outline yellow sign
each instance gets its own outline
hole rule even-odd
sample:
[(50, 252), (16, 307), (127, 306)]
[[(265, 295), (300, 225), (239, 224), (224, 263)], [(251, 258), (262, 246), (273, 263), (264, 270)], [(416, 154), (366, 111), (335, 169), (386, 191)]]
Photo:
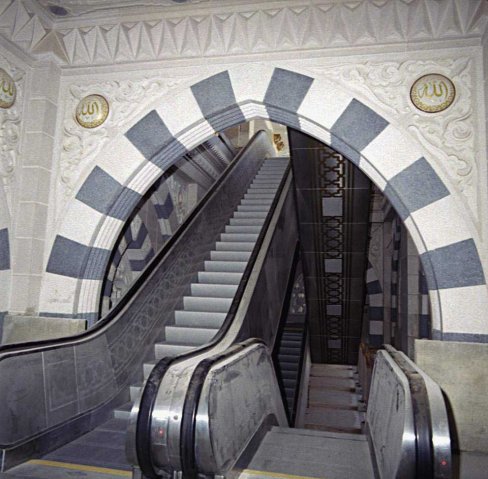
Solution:
[(410, 90), (410, 96), (413, 103), (419, 110), (430, 113), (434, 113), (442, 111), (446, 109), (453, 103), (456, 92), (453, 82), (448, 78), (440, 74), (429, 74), (421, 77), (415, 81)]
[(109, 109), (109, 105), (106, 99), (102, 95), (94, 94), (85, 97), (80, 101), (76, 109), (76, 120), (83, 128), (95, 128), (103, 124), (108, 117)]
[(14, 104), (16, 96), (16, 88), (15, 83), (11, 76), (4, 70), (0, 68), (0, 107), (5, 109), (10, 108)]

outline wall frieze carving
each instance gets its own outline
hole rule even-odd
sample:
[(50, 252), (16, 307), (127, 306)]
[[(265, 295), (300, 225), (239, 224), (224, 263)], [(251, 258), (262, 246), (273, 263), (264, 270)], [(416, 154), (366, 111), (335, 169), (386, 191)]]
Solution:
[[(73, 84), (68, 87), (64, 107), (64, 119), (62, 123), (62, 133), (59, 166), (59, 179), (58, 204), (64, 204), (73, 194), (82, 171), (94, 158), (98, 154), (108, 141), (129, 126), (135, 117), (146, 109), (148, 104), (154, 99), (163, 95), (187, 81), (187, 77), (168, 78), (156, 77), (148, 77), (132, 80), (113, 80), (91, 83)], [(102, 126), (92, 129), (86, 129), (80, 126), (74, 117), (77, 104), (82, 98), (91, 93), (97, 93), (103, 95), (110, 103), (110, 113), (106, 121)]]
[[(324, 76), (347, 89), (358, 93), (370, 101), (378, 103), (384, 111), (388, 111), (395, 121), (410, 132), (422, 145), (425, 150), (439, 160), (438, 165), (450, 179), (454, 186), (468, 204), (480, 232), (480, 196), (484, 190), (479, 183), (479, 167), (476, 156), (476, 130), (472, 92), (476, 88), (473, 84), (473, 59), (464, 56), (459, 58), (440, 59), (436, 61), (426, 60), (411, 60), (400, 62), (393, 61), (381, 62), (368, 61), (360, 64), (353, 63), (330, 65), (324, 67), (308, 68), (312, 73)], [(453, 104), (443, 112), (432, 114), (419, 111), (411, 102), (409, 93), (411, 85), (419, 76), (433, 72), (440, 73), (447, 76), (455, 83), (457, 96)]]
[(124, 16), (123, 9), (115, 9), (111, 12), (115, 19), (105, 25), (101, 19), (79, 18), (77, 27), (59, 21), (47, 26), (45, 20), (35, 14), (28, 0), (9, 0), (4, 7), (0, 6), (0, 34), (33, 56), (53, 53), (61, 64), (74, 66), (115, 64), (129, 62), (238, 55), (245, 54), (321, 49), (439, 40), (482, 36), (486, 26), (488, 14), (482, 0), (466, 2), (459, 0), (445, 0), (441, 3), (416, 0), (357, 0), (353, 2), (334, 0), (319, 2), (289, 1), (273, 6), (265, 2), (255, 2), (234, 4), (226, 3), (220, 8), (201, 8), (198, 14), (189, 9), (187, 14), (174, 14), (165, 6), (141, 20), (134, 16)]
[(15, 65), (4, 57), (0, 55), (0, 67), (7, 71), (15, 82), (17, 93), (15, 102), (9, 109), (0, 108), (0, 179), (6, 194), (8, 206), (11, 213), (12, 207), (13, 185), (15, 181), (15, 170), (19, 160), (21, 144), (21, 125), (24, 94), (24, 89), (25, 71)]

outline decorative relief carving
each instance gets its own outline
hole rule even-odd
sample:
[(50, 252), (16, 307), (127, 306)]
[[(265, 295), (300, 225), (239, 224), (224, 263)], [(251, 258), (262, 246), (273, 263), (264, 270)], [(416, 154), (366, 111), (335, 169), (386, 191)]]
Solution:
[[(54, 52), (61, 63), (68, 65), (93, 65), (165, 59), (224, 56), (281, 51), (375, 45), (396, 44), (411, 41), (427, 41), (478, 35), (482, 35), (486, 14), (481, 0), (465, 2), (445, 0), (440, 10), (436, 2), (411, 1), (359, 0), (349, 2), (334, 0), (319, 3), (298, 1), (294, 4), (289, 2), (284, 6), (272, 6), (264, 2), (237, 3), (229, 0), (216, 7), (215, 2), (203, 3), (198, 14), (188, 9), (188, 14), (168, 15), (167, 0), (157, 9), (148, 11), (146, 20), (136, 22), (130, 14), (131, 10), (114, 6), (110, 14), (115, 20), (109, 24), (100, 23), (100, 18), (85, 18), (82, 25), (64, 24), (58, 17), (54, 27), (45, 25), (45, 21), (29, 9), (29, 3), (19, 0), (14, 0), (5, 8), (0, 7), (0, 34), (33, 55)], [(97, 10), (103, 2), (96, 1), (90, 4), (83, 2), (73, 2), (72, 8), (81, 12)]]
[[(440, 160), (439, 166), (447, 173), (454, 185), (467, 201), (479, 230), (480, 226), (479, 196), (483, 190), (479, 185), (478, 165), (475, 153), (475, 128), (473, 115), (472, 92), (474, 88), (472, 71), (474, 62), (471, 58), (464, 56), (459, 58), (441, 59), (437, 61), (410, 60), (402, 62), (378, 62), (370, 61), (359, 64), (338, 64), (308, 69), (314, 74), (320, 74), (341, 85), (350, 91), (356, 91), (364, 97), (380, 103), (385, 111), (389, 111), (392, 117), (412, 134), (428, 152)], [(410, 100), (409, 91), (412, 84), (418, 77), (432, 71), (437, 71), (449, 77), (456, 86), (456, 97), (449, 109), (434, 115), (417, 110)]]
[(0, 179), (5, 190), (8, 204), (10, 211), (12, 211), (12, 187), (14, 180), (14, 174), (20, 151), (21, 121), (21, 114), (23, 105), (25, 72), (10, 62), (5, 58), (0, 56), (0, 67), (4, 69), (11, 77), (15, 83), (16, 91), (16, 101), (8, 108), (0, 108)]
[[(135, 116), (147, 108), (147, 103), (177, 87), (187, 80), (183, 77), (170, 79), (158, 77), (150, 78), (146, 77), (138, 80), (116, 80), (90, 84), (74, 84), (69, 87), (67, 99), (65, 105), (62, 145), (60, 156), (60, 172), (61, 196), (60, 200), (63, 204), (67, 197), (72, 195), (81, 171), (95, 156), (102, 149), (106, 142), (124, 130), (124, 126), (129, 125)], [(93, 92), (101, 94), (109, 101), (111, 110), (110, 116), (102, 126), (89, 130), (81, 127), (75, 119), (76, 107), (84, 97)]]

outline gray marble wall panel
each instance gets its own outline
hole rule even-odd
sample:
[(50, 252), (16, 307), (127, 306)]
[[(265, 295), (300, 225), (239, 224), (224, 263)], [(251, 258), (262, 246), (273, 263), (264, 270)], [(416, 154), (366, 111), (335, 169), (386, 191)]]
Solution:
[(10, 269), (10, 254), (9, 239), (8, 230), (8, 228), (0, 229), (0, 270), (6, 270)]
[(48, 350), (42, 353), (44, 362), (45, 373), (46, 397), (47, 402), (46, 406), (47, 422), (50, 427), (78, 413), (78, 393), (76, 369), (74, 347), (69, 348)]
[(0, 363), (0, 445), (15, 444), (47, 428), (43, 365), (41, 353), (39, 352), (34, 354), (10, 357)]

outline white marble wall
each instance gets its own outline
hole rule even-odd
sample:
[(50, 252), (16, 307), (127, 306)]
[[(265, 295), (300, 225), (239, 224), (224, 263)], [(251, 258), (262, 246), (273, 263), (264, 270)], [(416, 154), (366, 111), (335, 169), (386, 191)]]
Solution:
[[(375, 2), (363, 0), (355, 6), (340, 2), (312, 2), (284, 1), (274, 10), (261, 1), (246, 7), (242, 2), (223, 2), (218, 16), (212, 10), (214, 4), (195, 6), (195, 10), (171, 10), (163, 20), (160, 13), (136, 16), (132, 23), (122, 18), (110, 28), (88, 16), (73, 20), (64, 30), (46, 21), (28, 2), (16, 0), (0, 11), (0, 43), (25, 66), (29, 92), (20, 144), (22, 149), (15, 175), (11, 312), (21, 313), (39, 310), (40, 281), (56, 234), (67, 227), (83, 229), (83, 217), (77, 225), (68, 225), (63, 221), (78, 189), (101, 156), (103, 149), (151, 109), (204, 78), (230, 68), (281, 67), (320, 79), (333, 90), (342, 90), (362, 101), (384, 117), (423, 154), (450, 191), (449, 201), (431, 213), (440, 217), (437, 230), (429, 229), (430, 214), (407, 219), (407, 226), (420, 253), (426, 240), (434, 245), (437, 239), (455, 238), (457, 231), (468, 232), (474, 239), (488, 276), (487, 171), (486, 89), (488, 46), (486, 30), (486, 2), (451, 0), (440, 2)], [(433, 72), (451, 77), (457, 89), (457, 99), (449, 109), (439, 114), (422, 113), (414, 108), (409, 98), (410, 85), (421, 75)], [(72, 118), (78, 100), (88, 93), (100, 93), (107, 97), (111, 106), (110, 118), (101, 128), (84, 131)], [(449, 300), (433, 297), (434, 314), (453, 325), (469, 305), (453, 297)], [(76, 288), (68, 295), (45, 282), (43, 294), (53, 302), (77, 303)], [(43, 27), (36, 30), (29, 26), (36, 21)], [(10, 29), (7, 19), (20, 24)], [(451, 311), (440, 310), (442, 300)], [(453, 218), (459, 218), (463, 225), (453, 224)], [(475, 316), (481, 319), (483, 311), (475, 311)], [(17, 34), (22, 26), (24, 35)]]

